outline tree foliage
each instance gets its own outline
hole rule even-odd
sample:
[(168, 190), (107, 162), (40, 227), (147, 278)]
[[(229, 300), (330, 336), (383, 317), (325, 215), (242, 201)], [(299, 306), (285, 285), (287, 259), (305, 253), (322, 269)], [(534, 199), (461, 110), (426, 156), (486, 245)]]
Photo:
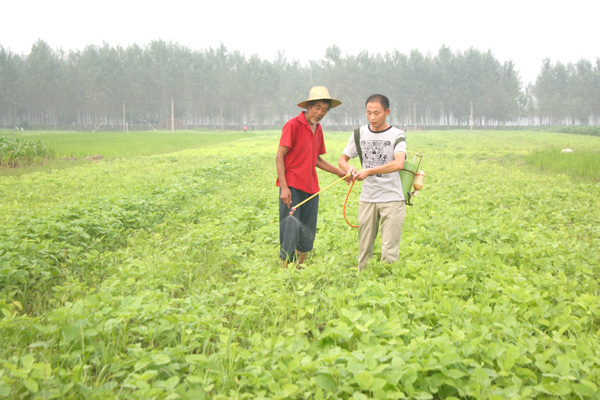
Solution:
[(529, 87), (536, 105), (533, 109), (542, 123), (551, 125), (572, 124), (592, 124), (597, 125), (600, 121), (600, 58), (594, 63), (583, 59), (574, 64), (570, 63), (566, 65), (560, 62), (553, 63), (548, 59), (544, 60), (541, 71), (534, 84)]
[(27, 55), (16, 55), (0, 46), (0, 126), (8, 127), (29, 125), (44, 128), (73, 128), (84, 129), (103, 125), (105, 129), (120, 129), (126, 124), (138, 129), (150, 129), (175, 117), (189, 127), (237, 128), (245, 124), (257, 127), (277, 127), (300, 111), (295, 105), (306, 97), (311, 86), (326, 85), (333, 96), (342, 100), (344, 104), (327, 118), (326, 124), (339, 127), (355, 126), (364, 122), (364, 99), (377, 91), (391, 98), (392, 124), (415, 126), (465, 126), (470, 124), (473, 109), (473, 123), (478, 126), (531, 123), (554, 124), (597, 124), (600, 116), (600, 59), (569, 64), (545, 60), (535, 82), (524, 88), (513, 61), (500, 63), (490, 51), (484, 52), (473, 48), (460, 52), (443, 45), (435, 55), (421, 53), (417, 49), (405, 54), (396, 51), (378, 55), (363, 51), (354, 55), (344, 55), (338, 46), (328, 47), (322, 59), (311, 61), (305, 65), (296, 60), (288, 60), (282, 51), (272, 60), (264, 60), (255, 55), (248, 57), (238, 51), (230, 51), (224, 46), (196, 51), (175, 43), (156, 40), (146, 46), (112, 47), (105, 44), (68, 52), (54, 50), (40, 39)]

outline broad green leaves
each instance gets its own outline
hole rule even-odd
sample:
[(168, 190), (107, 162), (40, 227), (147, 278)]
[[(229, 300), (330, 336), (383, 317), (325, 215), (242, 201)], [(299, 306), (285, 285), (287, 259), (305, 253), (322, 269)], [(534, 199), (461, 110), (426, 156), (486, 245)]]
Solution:
[[(304, 270), (281, 270), (277, 261), (277, 220), (272, 149), (278, 135), (266, 134), (250, 140), (163, 156), (113, 161), (0, 182), (1, 193), (14, 193), (18, 201), (2, 204), (1, 226), (0, 253), (3, 289), (0, 299), (0, 397), (84, 398), (211, 398), (419, 399), (456, 398), (598, 398), (600, 374), (599, 332), (600, 296), (597, 285), (599, 240), (598, 187), (592, 184), (557, 185), (554, 178), (535, 174), (507, 154), (541, 147), (547, 137), (513, 133), (412, 133), (411, 146), (426, 154), (427, 183), (406, 217), (399, 263), (379, 264), (376, 254), (368, 269), (359, 275), (356, 270), (357, 232), (345, 226), (340, 207), (348, 188), (334, 187), (321, 197), (317, 241)], [(328, 157), (339, 153), (349, 137), (346, 133), (328, 136)], [(553, 142), (568, 139), (553, 133)], [(600, 146), (593, 137), (589, 146)]]

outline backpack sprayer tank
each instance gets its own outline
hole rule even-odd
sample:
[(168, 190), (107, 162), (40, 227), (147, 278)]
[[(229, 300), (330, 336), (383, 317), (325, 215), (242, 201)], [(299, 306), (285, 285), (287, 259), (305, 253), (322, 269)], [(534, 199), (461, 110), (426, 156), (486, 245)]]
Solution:
[[(413, 205), (411, 202), (411, 198), (416, 196), (418, 191), (423, 187), (425, 175), (424, 171), (418, 171), (423, 155), (415, 153), (415, 155), (412, 162), (405, 161), (403, 169), (400, 172), (400, 177), (402, 185), (402, 189), (405, 199), (407, 205)], [(416, 157), (419, 157), (419, 162), (415, 165)], [(414, 191), (410, 192), (412, 188)]]

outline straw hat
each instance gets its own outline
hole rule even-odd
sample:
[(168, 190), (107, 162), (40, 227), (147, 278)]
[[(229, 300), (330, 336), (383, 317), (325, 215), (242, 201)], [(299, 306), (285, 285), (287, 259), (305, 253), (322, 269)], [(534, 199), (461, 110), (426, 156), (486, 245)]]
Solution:
[(335, 98), (330, 97), (328, 90), (325, 86), (316, 86), (312, 87), (309, 93), (309, 98), (306, 100), (297, 104), (299, 107), (303, 108), (308, 109), (308, 103), (315, 100), (331, 100), (331, 108), (337, 107), (343, 103)]

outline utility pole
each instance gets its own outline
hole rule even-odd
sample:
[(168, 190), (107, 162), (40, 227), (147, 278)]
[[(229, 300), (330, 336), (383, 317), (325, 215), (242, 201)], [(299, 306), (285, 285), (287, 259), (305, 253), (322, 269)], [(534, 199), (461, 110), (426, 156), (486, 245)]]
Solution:
[(125, 101), (123, 101), (123, 132), (126, 132), (126, 110)]
[(471, 101), (471, 109), (470, 126), (470, 127), (472, 131), (474, 127), (474, 116), (473, 105), (473, 101)]
[(171, 130), (173, 133), (175, 129), (174, 128), (174, 100), (172, 97), (171, 113), (172, 112)]

